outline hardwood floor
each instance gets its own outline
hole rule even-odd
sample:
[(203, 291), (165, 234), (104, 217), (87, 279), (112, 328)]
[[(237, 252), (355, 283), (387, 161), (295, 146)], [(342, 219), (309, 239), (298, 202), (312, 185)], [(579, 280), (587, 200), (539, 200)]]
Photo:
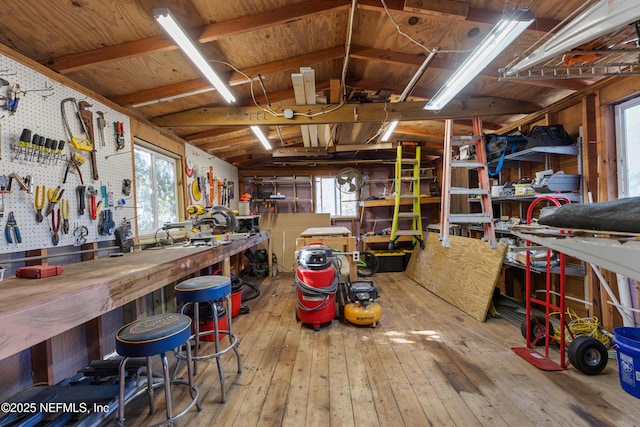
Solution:
[[(236, 362), (232, 353), (223, 356), (228, 402), (220, 404), (220, 386), (215, 361), (201, 362), (196, 380), (201, 392), (202, 412), (192, 411), (176, 423), (180, 426), (364, 426), (640, 426), (640, 401), (620, 389), (615, 358), (610, 361), (603, 374), (587, 377), (572, 367), (564, 371), (546, 372), (539, 370), (515, 354), (510, 348), (524, 345), (519, 328), (506, 320), (492, 318), (483, 323), (474, 320), (409, 279), (402, 273), (382, 273), (372, 277), (381, 294), (382, 318), (377, 328), (353, 326), (336, 322), (316, 332), (295, 320), (295, 285), (292, 274), (282, 274), (275, 278), (267, 278), (260, 284), (261, 296), (247, 303), (251, 312), (234, 318), (234, 329), (239, 337), (243, 374), (236, 373)], [(164, 415), (158, 400), (158, 414), (148, 417), (143, 399), (136, 404), (127, 406), (127, 425), (147, 425), (158, 421)], [(179, 408), (184, 395), (177, 393), (175, 405)]]

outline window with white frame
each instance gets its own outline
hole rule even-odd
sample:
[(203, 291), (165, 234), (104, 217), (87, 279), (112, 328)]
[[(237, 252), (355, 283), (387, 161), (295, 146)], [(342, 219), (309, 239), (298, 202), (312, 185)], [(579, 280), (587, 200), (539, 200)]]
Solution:
[(635, 98), (616, 106), (615, 111), (616, 120), (618, 172), (618, 180), (619, 198), (640, 196), (640, 98)]
[(344, 192), (339, 189), (336, 182), (336, 177), (315, 177), (315, 213), (328, 213), (333, 217), (340, 217), (353, 218), (357, 217), (358, 207), (358, 192)]
[(136, 140), (134, 156), (136, 187), (137, 217), (139, 235), (152, 234), (166, 222), (176, 222), (178, 218), (177, 177), (177, 170), (176, 159)]

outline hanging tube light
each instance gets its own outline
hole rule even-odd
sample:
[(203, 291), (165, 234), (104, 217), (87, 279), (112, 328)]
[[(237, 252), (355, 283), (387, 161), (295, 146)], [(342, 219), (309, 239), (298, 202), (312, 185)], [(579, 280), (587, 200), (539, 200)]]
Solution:
[(229, 103), (235, 102), (235, 98), (226, 85), (214, 70), (195, 44), (187, 34), (179, 23), (175, 19), (168, 8), (158, 8), (153, 10), (154, 17), (193, 63), (225, 99)]
[(259, 140), (261, 142), (265, 149), (269, 150), (273, 149), (272, 148), (268, 140), (259, 127), (254, 125), (255, 126), (251, 126), (251, 129), (255, 135)]
[(531, 24), (535, 19), (534, 15), (526, 8), (516, 8), (501, 19), (492, 30), (482, 41), (456, 71), (438, 91), (425, 106), (424, 110), (440, 110), (463, 89)]

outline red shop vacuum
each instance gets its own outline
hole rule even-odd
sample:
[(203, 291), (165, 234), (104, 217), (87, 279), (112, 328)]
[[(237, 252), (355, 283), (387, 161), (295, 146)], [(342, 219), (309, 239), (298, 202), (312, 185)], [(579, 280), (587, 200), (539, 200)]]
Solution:
[(320, 327), (328, 324), (336, 317), (336, 292), (338, 285), (338, 273), (333, 261), (332, 249), (322, 244), (313, 244), (300, 248), (297, 255), (296, 284), (297, 302), (296, 319), (304, 324), (312, 326), (314, 330), (318, 331)]

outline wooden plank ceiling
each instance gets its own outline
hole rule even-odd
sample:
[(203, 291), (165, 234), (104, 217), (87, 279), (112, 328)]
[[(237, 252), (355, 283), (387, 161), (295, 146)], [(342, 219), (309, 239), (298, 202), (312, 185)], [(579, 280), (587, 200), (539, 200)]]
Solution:
[[(5, 4), (5, 14), (0, 33), (0, 42), (177, 134), (188, 142), (242, 168), (279, 167), (283, 162), (304, 159), (313, 150), (313, 161), (337, 162), (346, 159), (390, 159), (394, 150), (360, 149), (356, 154), (336, 148), (376, 143), (376, 134), (391, 117), (402, 120), (392, 139), (425, 141), (425, 156), (439, 156), (442, 151), (443, 120), (447, 115), (426, 113), (421, 107), (499, 19), (505, 7), (505, 0), (431, 1), (401, 0), (262, 0), (234, 2), (201, 0), (180, 1), (62, 0), (27, 0)], [(498, 67), (503, 67), (588, 0), (525, 0), (517, 3), (529, 7), (538, 19), (523, 35), (462, 92), (452, 109), (457, 117), (455, 134), (468, 134), (471, 130), (469, 116), (482, 114), (486, 131), (496, 130), (586, 86), (590, 81), (573, 79), (536, 81), (498, 82)], [(167, 6), (192, 35), (212, 64), (228, 81), (237, 100), (234, 106), (227, 104), (198, 73), (153, 19), (152, 9)], [(340, 120), (311, 125), (273, 121), (265, 109), (279, 110), (301, 104), (333, 104), (347, 102), (340, 110)], [(441, 49), (403, 106), (392, 106), (432, 48)], [(260, 124), (274, 149), (267, 152), (249, 130), (248, 124)], [(191, 111), (204, 108), (217, 114), (197, 123)], [(315, 85), (310, 92), (300, 85), (302, 98), (296, 97), (295, 82)], [(302, 132), (320, 136), (304, 145)], [(238, 121), (238, 114), (249, 110), (259, 112)], [(375, 115), (367, 121), (358, 120), (373, 111)], [(394, 116), (394, 108), (407, 113)], [(307, 144), (316, 150), (299, 149)]]

